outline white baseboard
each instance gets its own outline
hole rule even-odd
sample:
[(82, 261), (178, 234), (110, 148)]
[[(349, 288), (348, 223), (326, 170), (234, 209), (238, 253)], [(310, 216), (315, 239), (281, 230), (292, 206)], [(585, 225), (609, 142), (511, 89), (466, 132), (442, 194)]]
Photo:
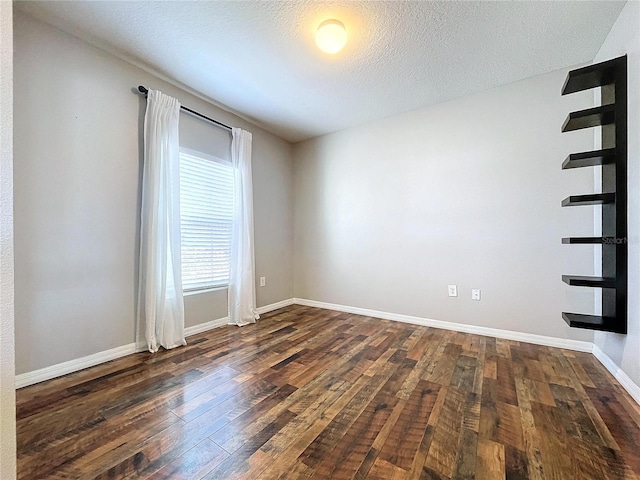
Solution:
[(282, 308), (295, 304), (294, 298), (290, 298), (285, 300), (264, 306), (262, 307), (258, 307), (257, 310), (259, 314), (263, 314)]
[[(126, 345), (47, 367), (18, 375), (15, 378), (15, 384), (16, 388), (21, 388), (71, 373), (135, 353), (148, 350), (146, 345), (136, 346), (136, 342)], [(186, 328), (185, 329), (185, 336), (187, 337), (223, 326), (228, 324), (228, 317), (224, 317)], [(293, 298), (261, 307), (257, 309), (258, 313), (262, 314), (294, 304)]]
[(613, 360), (596, 345), (594, 343), (592, 353), (600, 362), (616, 379), (635, 401), (640, 405), (640, 388)]
[[(226, 316), (221, 318), (200, 324), (185, 328), (185, 336), (187, 337), (229, 324), (229, 316)], [(285, 300), (257, 308), (258, 314), (264, 314), (294, 304), (294, 299), (290, 298)]]
[(132, 354), (136, 352), (136, 344), (132, 343), (127, 345), (122, 346), (80, 358), (68, 361), (40, 369), (18, 375), (16, 375), (15, 380), (16, 388), (21, 388), (81, 370), (90, 367)]
[(185, 336), (187, 337), (207, 331), (223, 326), (228, 324), (229, 317), (227, 316), (221, 318), (189, 327), (185, 327)]
[(340, 311), (418, 325), (494, 337), (510, 340), (518, 341), (591, 353), (594, 345), (589, 342), (566, 339), (485, 327), (450, 322), (368, 309), (295, 298), (295, 303), (302, 305)]

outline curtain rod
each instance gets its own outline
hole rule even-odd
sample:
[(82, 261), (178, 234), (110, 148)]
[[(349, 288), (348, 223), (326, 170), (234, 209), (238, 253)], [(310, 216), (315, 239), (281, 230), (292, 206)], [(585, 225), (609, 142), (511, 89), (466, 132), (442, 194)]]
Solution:
[[(181, 109), (212, 123), (227, 130), (231, 131), (233, 128), (216, 120), (206, 116), (186, 107), (181, 105)], [(148, 89), (141, 85), (138, 88), (139, 93), (143, 94), (146, 98), (148, 94)]]

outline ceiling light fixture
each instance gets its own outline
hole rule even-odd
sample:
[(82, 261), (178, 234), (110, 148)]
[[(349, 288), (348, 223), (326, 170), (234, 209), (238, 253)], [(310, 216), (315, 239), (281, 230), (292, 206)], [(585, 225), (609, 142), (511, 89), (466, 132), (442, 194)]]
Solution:
[(320, 24), (316, 33), (316, 42), (319, 48), (323, 51), (330, 54), (334, 54), (340, 51), (345, 45), (347, 41), (347, 33), (343, 23), (334, 19), (324, 21)]

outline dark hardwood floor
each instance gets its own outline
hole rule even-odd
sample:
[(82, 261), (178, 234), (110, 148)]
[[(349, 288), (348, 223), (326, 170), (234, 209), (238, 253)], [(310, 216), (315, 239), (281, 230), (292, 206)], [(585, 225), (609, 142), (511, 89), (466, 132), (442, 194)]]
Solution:
[(27, 388), (17, 392), (19, 479), (151, 478), (158, 479), (275, 479), (279, 478), (350, 479), (633, 479), (640, 474), (640, 409), (592, 355), (294, 305), (266, 315), (255, 326), (224, 327), (189, 338), (189, 346), (154, 354), (137, 354)]

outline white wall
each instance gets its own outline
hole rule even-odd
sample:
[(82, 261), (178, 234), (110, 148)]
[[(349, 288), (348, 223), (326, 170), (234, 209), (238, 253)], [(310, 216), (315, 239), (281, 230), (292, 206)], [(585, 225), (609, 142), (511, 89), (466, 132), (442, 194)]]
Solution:
[[(134, 326), (140, 185), (141, 127), (146, 101), (131, 91), (140, 84), (160, 90), (179, 99), (183, 104), (223, 122), (252, 131), (257, 276), (267, 276), (267, 287), (257, 287), (258, 306), (292, 298), (292, 171), (291, 144), (81, 40), (17, 11), (15, 16), (15, 161), (16, 309), (16, 372), (28, 372), (134, 342)], [(226, 316), (226, 290), (185, 297), (187, 327)], [(210, 129), (212, 138), (221, 132), (205, 126)], [(190, 121), (183, 115), (180, 120), (186, 125)]]
[(0, 1), (0, 479), (10, 480), (16, 477), (16, 452), (14, 362), (14, 274), (13, 221), (13, 187), (12, 183), (13, 145), (13, 30), (12, 26), (13, 8), (12, 2)]
[(628, 335), (622, 335), (596, 332), (594, 343), (615, 362), (640, 389), (640, 2), (630, 1), (625, 6), (593, 62), (602, 61), (628, 54), (628, 239)]
[[(593, 225), (590, 208), (562, 209), (560, 203), (565, 196), (591, 190), (591, 171), (561, 171), (561, 164), (567, 153), (592, 149), (592, 133), (583, 131), (561, 134), (561, 126), (567, 113), (593, 101), (590, 93), (561, 97), (560, 91), (569, 68), (303, 142), (295, 146), (294, 294), (300, 298), (446, 321), (579, 340), (592, 341), (592, 331), (570, 329), (561, 317), (561, 311), (591, 312), (594, 293), (590, 289), (569, 287), (561, 282), (561, 274), (593, 274), (592, 247), (568, 248), (560, 243), (562, 236), (590, 234)], [(447, 297), (447, 284), (458, 284), (459, 298)], [(470, 300), (471, 288), (482, 288), (482, 301)]]

